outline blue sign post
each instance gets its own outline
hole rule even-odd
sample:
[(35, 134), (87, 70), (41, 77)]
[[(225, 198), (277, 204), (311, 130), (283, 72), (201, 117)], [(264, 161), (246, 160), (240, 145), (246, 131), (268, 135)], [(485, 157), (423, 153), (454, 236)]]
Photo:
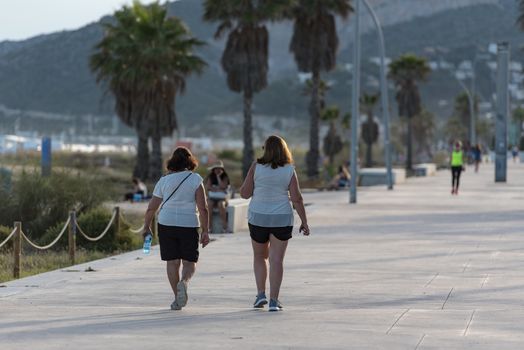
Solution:
[(49, 176), (51, 175), (52, 161), (52, 150), (51, 152), (52, 141), (50, 137), (44, 137), (42, 138), (41, 149), (41, 164), (42, 176)]

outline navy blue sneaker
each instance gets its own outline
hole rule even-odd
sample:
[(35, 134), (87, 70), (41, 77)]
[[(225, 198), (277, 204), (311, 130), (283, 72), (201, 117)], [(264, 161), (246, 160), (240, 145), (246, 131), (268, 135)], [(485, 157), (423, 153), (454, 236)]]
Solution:
[(260, 292), (256, 297), (256, 299), (253, 305), (254, 308), (263, 308), (268, 302), (267, 298), (264, 292)]
[(271, 299), (269, 303), (269, 307), (268, 311), (272, 311), (270, 312), (277, 311), (282, 311), (283, 309), (283, 305), (276, 299)]

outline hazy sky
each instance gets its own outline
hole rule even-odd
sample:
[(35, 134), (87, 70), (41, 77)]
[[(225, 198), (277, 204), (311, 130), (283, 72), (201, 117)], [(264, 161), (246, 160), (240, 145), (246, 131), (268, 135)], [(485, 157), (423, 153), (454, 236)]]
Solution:
[[(111, 13), (123, 5), (132, 3), (132, 0), (0, 0), (0, 41), (7, 40), (19, 40), (45, 33), (49, 33), (66, 29), (75, 29), (97, 20), (103, 16)], [(142, 0), (142, 3), (150, 3), (154, 0)]]

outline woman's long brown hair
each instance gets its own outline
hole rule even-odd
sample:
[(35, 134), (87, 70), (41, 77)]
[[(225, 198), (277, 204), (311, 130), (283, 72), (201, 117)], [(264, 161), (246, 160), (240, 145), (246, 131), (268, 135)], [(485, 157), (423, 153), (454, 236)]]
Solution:
[(293, 160), (292, 155), (284, 139), (276, 135), (272, 135), (266, 139), (264, 146), (264, 152), (263, 156), (257, 159), (257, 163), (264, 165), (270, 164), (273, 169), (284, 166), (287, 164), (292, 164)]

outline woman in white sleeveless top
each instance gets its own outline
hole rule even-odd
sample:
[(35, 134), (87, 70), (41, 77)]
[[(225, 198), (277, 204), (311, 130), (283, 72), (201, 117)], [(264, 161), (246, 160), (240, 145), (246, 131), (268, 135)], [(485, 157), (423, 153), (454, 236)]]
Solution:
[[(188, 149), (184, 147), (178, 147), (168, 161), (167, 166), (168, 173), (157, 182), (145, 216), (144, 231), (144, 236), (150, 232), (150, 225), (155, 214), (159, 208), (158, 219), (158, 234), (161, 259), (166, 261), (167, 274), (172, 289), (175, 295), (175, 299), (171, 305), (171, 309), (178, 310), (185, 306), (188, 300), (188, 284), (195, 271), (199, 255), (198, 247), (200, 242), (203, 248), (209, 243), (208, 226), (208, 209), (202, 177), (192, 171), (197, 167), (198, 162)], [(199, 238), (199, 227), (202, 231)]]
[(254, 256), (254, 271), (258, 293), (254, 304), (254, 308), (261, 308), (268, 303), (265, 291), (268, 272), (267, 261), (269, 257), (269, 272), (270, 290), (269, 311), (279, 311), (283, 308), (278, 299), (283, 275), (283, 261), (288, 241), (292, 236), (292, 232), (294, 220), (293, 211), (290, 200), (293, 204), (301, 220), (301, 225), (299, 231), (306, 235), (310, 234), (302, 197), (293, 163), (292, 156), (285, 141), (277, 136), (270, 136), (266, 141), (264, 147), (264, 155), (255, 162), (251, 167), (240, 190), (241, 196), (246, 199), (251, 198), (248, 214), (248, 220)]

